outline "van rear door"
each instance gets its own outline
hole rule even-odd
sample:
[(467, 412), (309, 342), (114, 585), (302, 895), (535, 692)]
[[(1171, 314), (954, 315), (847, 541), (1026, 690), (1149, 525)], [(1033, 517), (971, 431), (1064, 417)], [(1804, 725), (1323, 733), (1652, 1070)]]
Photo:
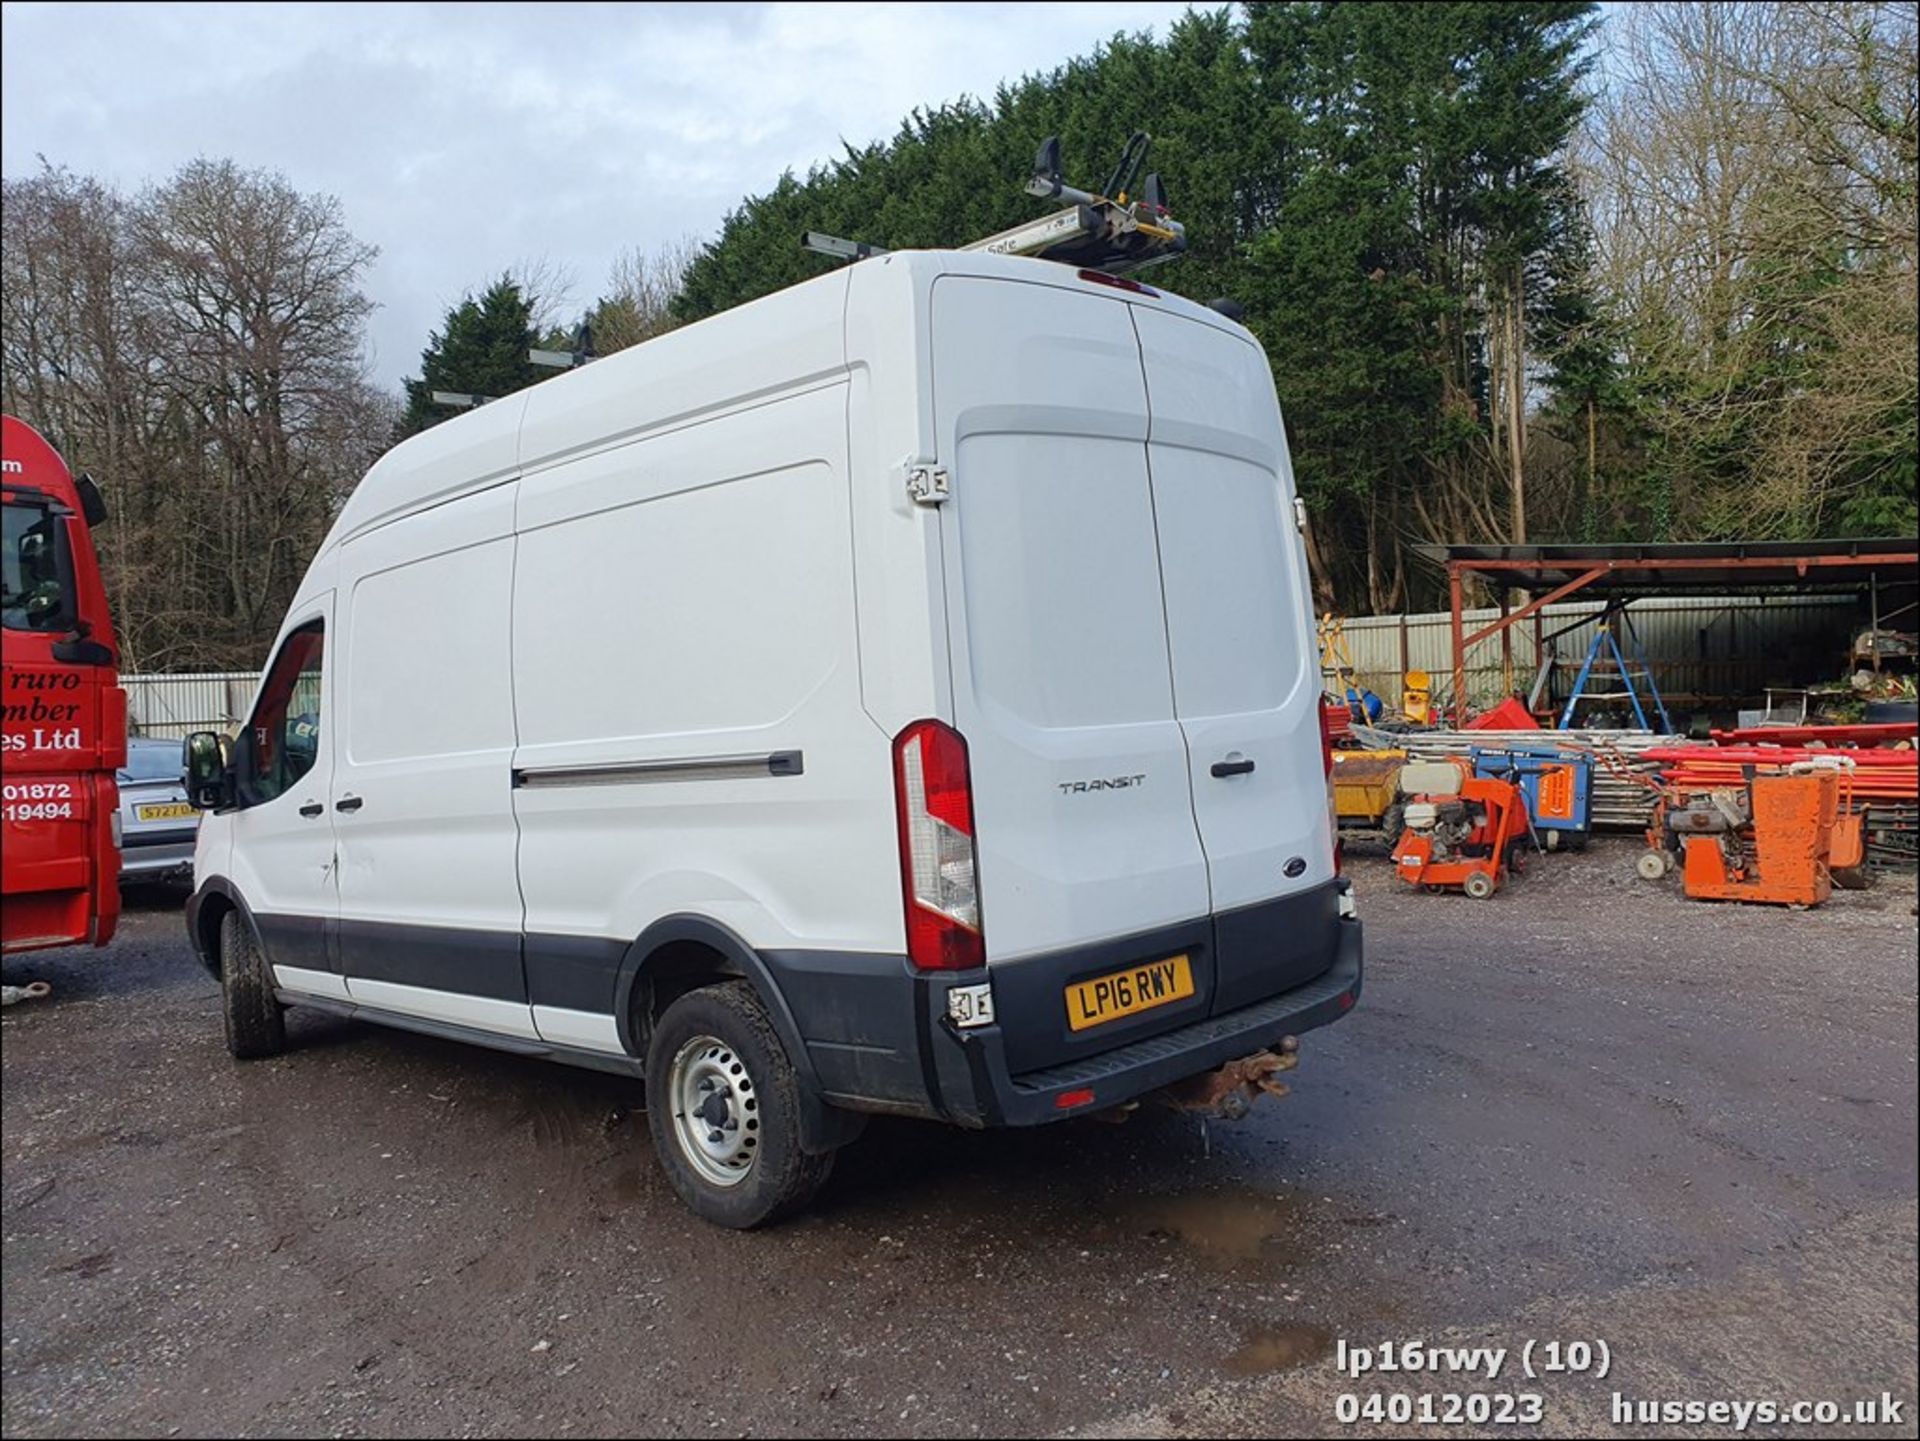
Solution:
[(1334, 957), (1324, 941), (1337, 914), (1327, 793), (1319, 737), (1319, 680), (1309, 636), (1311, 597), (1303, 546), (1294, 521), (1290, 468), (1268, 360), (1254, 344), (1230, 331), (1141, 303), (1130, 305), (1145, 364), (1151, 419), (1148, 451), (1176, 712), (1190, 753), (1193, 804), (1209, 868), (1215, 925), (1215, 1012), (1229, 1011), (1304, 983), (1323, 971)]
[[(1147, 458), (1147, 394), (1128, 306), (1105, 296), (998, 279), (943, 275), (933, 283), (932, 337), (938, 455), (953, 473), (953, 497), (939, 509), (955, 722), (970, 746), (984, 934), (1009, 1065), (1015, 1074), (1192, 1022), (1208, 1013), (1214, 991), (1207, 869), (1194, 819), (1186, 740), (1175, 714)], [(1092, 1023), (1067, 1013), (1070, 985), (1184, 955), (1194, 993)]]

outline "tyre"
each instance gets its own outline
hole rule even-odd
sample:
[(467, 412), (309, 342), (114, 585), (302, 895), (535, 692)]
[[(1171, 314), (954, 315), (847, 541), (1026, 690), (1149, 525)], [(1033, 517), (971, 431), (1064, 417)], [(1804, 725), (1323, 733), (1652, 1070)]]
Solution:
[(220, 931), (221, 980), (226, 1039), (230, 1054), (237, 1059), (256, 1059), (280, 1054), (285, 1048), (284, 1008), (277, 1000), (265, 954), (249, 921), (238, 909), (231, 909), (223, 918)]
[(834, 1154), (808, 1155), (800, 1146), (800, 1079), (763, 1005), (748, 983), (736, 981), (692, 991), (669, 1005), (649, 1040), (646, 1069), (647, 1111), (654, 1146), (671, 1186), (686, 1205), (705, 1220), (729, 1228), (748, 1229), (775, 1221), (806, 1206), (831, 1171)]
[(1658, 881), (1664, 879), (1670, 869), (1666, 852), (1659, 850), (1649, 850), (1642, 853), (1636, 863), (1636, 871), (1641, 878), (1651, 881)]
[(1397, 802), (1389, 805), (1383, 813), (1381, 820), (1381, 830), (1390, 845), (1398, 842), (1404, 830), (1404, 807)]
[(1467, 876), (1463, 884), (1463, 889), (1468, 897), (1478, 900), (1490, 898), (1495, 893), (1495, 885), (1492, 878), (1484, 872), (1474, 871)]

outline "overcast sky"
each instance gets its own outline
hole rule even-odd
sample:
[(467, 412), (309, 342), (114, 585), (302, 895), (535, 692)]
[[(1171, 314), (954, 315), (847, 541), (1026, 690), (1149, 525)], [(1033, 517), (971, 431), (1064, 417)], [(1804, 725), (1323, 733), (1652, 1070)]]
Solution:
[(366, 286), (379, 306), (368, 337), (372, 375), (387, 384), (417, 370), (419, 349), (450, 303), (510, 265), (548, 256), (573, 275), (576, 313), (598, 293), (616, 251), (712, 234), (730, 205), (840, 150), (890, 135), (912, 106), (973, 93), (1084, 52), (1119, 29), (1163, 32), (1185, 3), (815, 4), (5, 4), (0, 40), (0, 160), (8, 177), (30, 174), (39, 156), (134, 190), (200, 154), (282, 171), (298, 188), (337, 194), (353, 231), (382, 252)]

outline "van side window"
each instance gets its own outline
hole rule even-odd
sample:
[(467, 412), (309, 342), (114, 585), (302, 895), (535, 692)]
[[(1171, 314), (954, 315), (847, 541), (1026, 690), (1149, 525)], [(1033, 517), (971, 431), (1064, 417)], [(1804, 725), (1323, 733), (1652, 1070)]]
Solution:
[(318, 754), (324, 633), (320, 621), (289, 634), (269, 671), (261, 695), (240, 739), (237, 769), (241, 802), (253, 806), (275, 799), (310, 771)]

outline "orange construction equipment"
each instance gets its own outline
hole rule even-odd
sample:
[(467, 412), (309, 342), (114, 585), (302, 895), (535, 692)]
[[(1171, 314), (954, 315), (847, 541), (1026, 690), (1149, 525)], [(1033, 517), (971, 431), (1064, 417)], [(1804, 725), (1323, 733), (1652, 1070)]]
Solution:
[[(1839, 778), (1832, 770), (1811, 773), (1754, 777), (1746, 791), (1711, 792), (1711, 812), (1727, 823), (1706, 833), (1688, 833), (1684, 839), (1684, 878), (1686, 895), (1694, 898), (1815, 907), (1827, 899), (1831, 891), (1830, 855), (1839, 809)], [(1669, 817), (1706, 815), (1706, 809), (1694, 806)]]
[(1392, 853), (1397, 873), (1403, 881), (1435, 891), (1457, 888), (1476, 900), (1491, 897), (1506, 876), (1520, 870), (1520, 853), (1512, 843), (1530, 834), (1525, 801), (1520, 789), (1504, 780), (1474, 776), (1466, 763), (1448, 760), (1407, 764), (1400, 773), (1405, 827)]
[(1648, 849), (1636, 866), (1644, 879), (1659, 880), (1688, 856), (1688, 839), (1701, 834), (1744, 836), (1754, 827), (1755, 807), (1749, 788), (1755, 780), (1825, 774), (1834, 780), (1835, 804), (1824, 811), (1828, 826), (1824, 855), (1825, 867), (1832, 883), (1847, 889), (1865, 888), (1871, 876), (1867, 863), (1867, 808), (1861, 801), (1862, 778), (1879, 780), (1857, 765), (1861, 751), (1808, 752), (1806, 759), (1773, 762), (1775, 768), (1709, 769), (1690, 764), (1667, 769), (1664, 785), (1650, 782), (1659, 793), (1647, 830)]

